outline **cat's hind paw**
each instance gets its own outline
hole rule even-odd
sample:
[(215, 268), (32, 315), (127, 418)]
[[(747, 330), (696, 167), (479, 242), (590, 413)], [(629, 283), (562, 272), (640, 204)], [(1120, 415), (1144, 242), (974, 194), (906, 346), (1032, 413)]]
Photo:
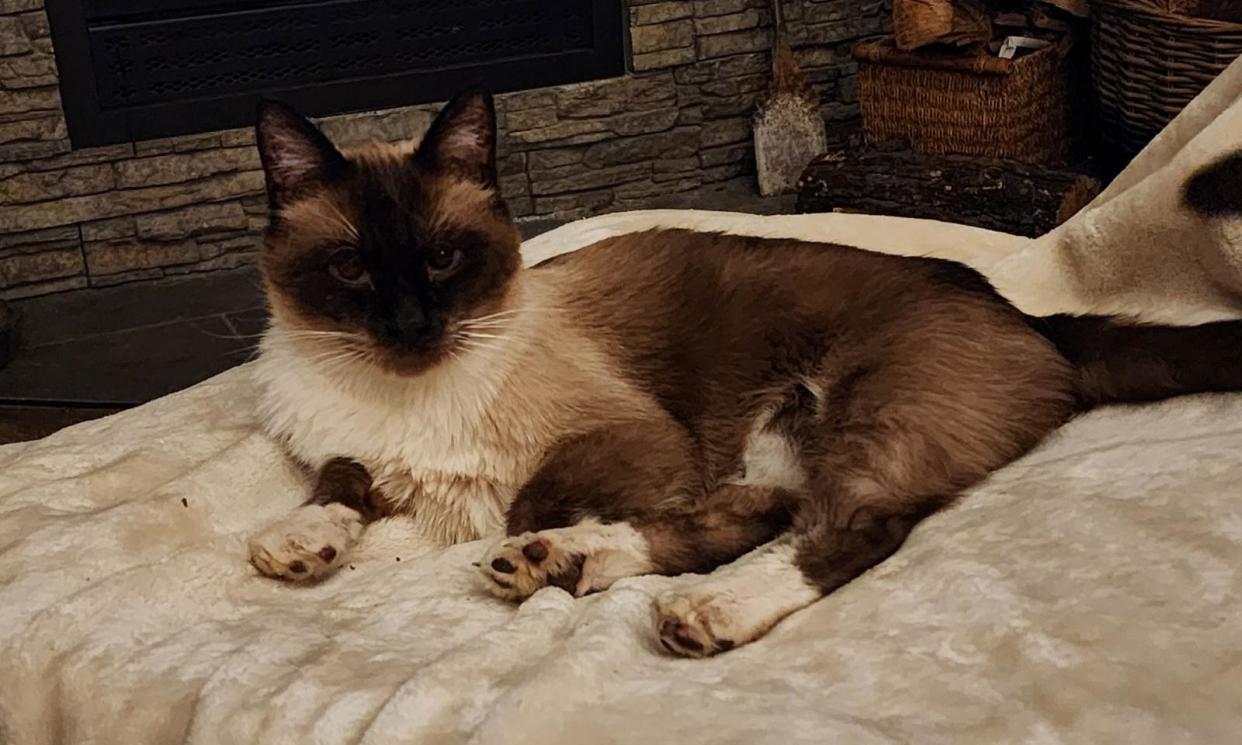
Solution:
[(574, 525), (504, 538), (492, 546), (477, 565), (487, 588), (493, 595), (513, 601), (523, 600), (545, 585), (557, 586), (579, 597), (606, 589), (619, 579), (646, 573), (652, 570), (647, 541), (639, 531), (626, 522), (608, 523), (588, 519)]
[(555, 531), (543, 531), (504, 538), (488, 549), (478, 566), (485, 588), (495, 596), (512, 601), (522, 601), (547, 584), (553, 584), (573, 592), (581, 572), (582, 556), (572, 554), (561, 546)]

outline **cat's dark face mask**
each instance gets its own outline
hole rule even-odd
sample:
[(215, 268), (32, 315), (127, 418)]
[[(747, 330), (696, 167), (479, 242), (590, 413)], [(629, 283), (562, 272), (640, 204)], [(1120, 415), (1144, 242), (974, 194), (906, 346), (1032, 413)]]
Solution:
[(398, 374), (417, 374), (461, 350), (482, 344), (499, 324), (512, 279), (519, 265), (519, 237), (496, 187), (494, 111), (490, 95), (473, 90), (457, 97), (440, 113), (416, 151), (380, 144), (341, 153), (313, 124), (282, 104), (268, 103), (260, 107), (257, 135), (272, 212), (262, 264), (272, 311), (288, 336), (316, 352), (323, 362), (366, 360)]

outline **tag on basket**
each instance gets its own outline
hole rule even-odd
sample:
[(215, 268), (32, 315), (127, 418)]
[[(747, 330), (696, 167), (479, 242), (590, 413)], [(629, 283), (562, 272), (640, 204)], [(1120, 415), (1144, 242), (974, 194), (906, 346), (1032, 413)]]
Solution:
[(1050, 42), (1046, 40), (1022, 36), (1007, 36), (1002, 43), (997, 56), (1004, 59), (1013, 59), (1021, 53), (1029, 53), (1049, 46)]

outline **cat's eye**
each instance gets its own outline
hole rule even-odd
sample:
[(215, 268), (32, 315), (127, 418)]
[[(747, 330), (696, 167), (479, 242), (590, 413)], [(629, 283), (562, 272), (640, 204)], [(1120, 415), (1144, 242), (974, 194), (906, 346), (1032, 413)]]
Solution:
[(433, 274), (439, 277), (444, 277), (449, 275), (460, 265), (463, 255), (461, 250), (453, 247), (441, 246), (431, 250), (427, 258), (427, 265)]
[(330, 274), (341, 283), (351, 286), (361, 286), (367, 284), (370, 279), (356, 251), (351, 249), (342, 249), (335, 252), (329, 260), (328, 269)]

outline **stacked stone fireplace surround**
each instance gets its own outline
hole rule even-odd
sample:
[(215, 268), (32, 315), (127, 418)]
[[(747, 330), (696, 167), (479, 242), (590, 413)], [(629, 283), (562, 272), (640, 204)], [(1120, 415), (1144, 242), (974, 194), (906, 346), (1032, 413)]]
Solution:
[[(243, 266), (254, 261), (266, 207), (252, 130), (239, 129), (78, 150), (71, 147), (61, 106), (55, 60), (42, 0), (0, 0), (0, 300)], [(626, 1), (629, 17), (629, 71), (622, 77), (499, 95), (501, 188), (518, 220), (566, 220), (597, 213), (661, 205), (672, 195), (715, 186), (754, 190), (750, 115), (768, 83), (772, 38), (769, 0)], [(858, 38), (884, 31), (888, 17), (885, 0), (782, 0), (789, 40), (820, 96), (831, 142), (841, 142), (857, 126), (856, 77), (849, 50)], [(420, 137), (437, 106), (433, 104), (320, 119), (329, 135), (342, 144), (373, 139), (396, 141)]]

